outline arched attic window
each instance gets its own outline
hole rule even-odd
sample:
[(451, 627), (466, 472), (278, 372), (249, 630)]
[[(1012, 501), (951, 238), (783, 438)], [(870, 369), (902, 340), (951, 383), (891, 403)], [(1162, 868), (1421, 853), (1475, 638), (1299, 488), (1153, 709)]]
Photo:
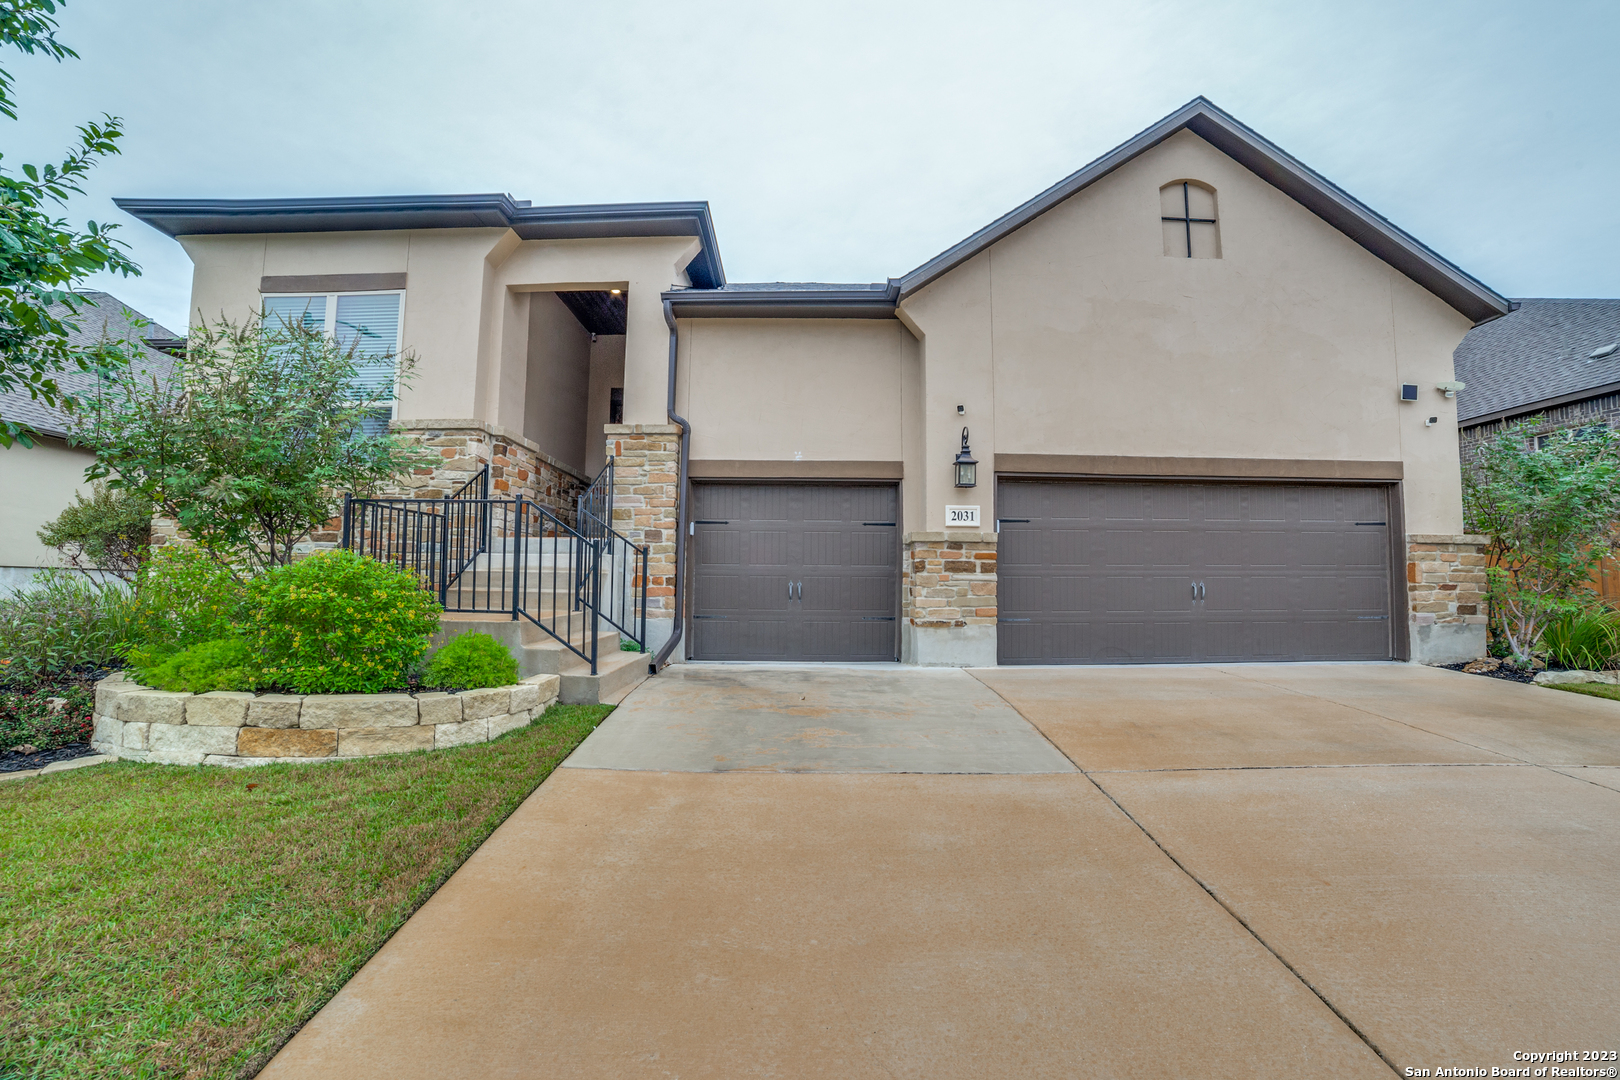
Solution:
[(1220, 242), (1214, 189), (1195, 180), (1183, 180), (1166, 184), (1160, 189), (1164, 255), (1168, 257), (1191, 258), (1221, 258)]

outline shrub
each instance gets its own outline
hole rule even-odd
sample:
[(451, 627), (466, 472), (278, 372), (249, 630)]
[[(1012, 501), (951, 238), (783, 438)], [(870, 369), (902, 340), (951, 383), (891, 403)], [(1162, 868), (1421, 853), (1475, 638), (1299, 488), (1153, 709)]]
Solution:
[(160, 548), (145, 565), (137, 578), (134, 611), (126, 654), (132, 666), (139, 670), (150, 669), (164, 658), (191, 646), (235, 636), (244, 618), (245, 589), (226, 567), (196, 547), (175, 545)]
[(0, 693), (0, 751), (12, 750), (20, 746), (31, 746), (38, 752), (89, 741), (93, 727), (94, 689), (85, 682), (67, 686), (42, 688), (24, 692)]
[(427, 679), (431, 685), (465, 690), (510, 685), (517, 682), (518, 665), (507, 648), (490, 635), (481, 633), (465, 633), (453, 639), (437, 651), (427, 666)]
[(1620, 613), (1600, 607), (1575, 612), (1550, 623), (1542, 633), (1541, 644), (1550, 661), (1567, 668), (1598, 670), (1606, 667), (1620, 657)]
[(284, 686), (301, 693), (378, 692), (405, 688), (409, 673), (427, 649), (429, 636), (437, 630), (441, 605), (409, 573), (349, 551), (320, 552), (290, 566), (273, 569), (248, 582), (248, 606), (244, 625), (247, 645), (259, 659), (261, 676), (266, 684)]
[(58, 549), (74, 568), (106, 570), (126, 580), (133, 580), (150, 551), (153, 504), (142, 495), (120, 490), (111, 490), (103, 483), (97, 482), (89, 499), (81, 494), (37, 535), (44, 544)]
[(147, 667), (137, 669), (136, 674), (141, 684), (158, 690), (198, 693), (214, 691), (250, 691), (258, 686), (257, 665), (246, 643), (238, 637), (200, 643), (174, 653)]
[(119, 649), (131, 626), (133, 601), (126, 587), (111, 583), (101, 585), (71, 570), (52, 569), (41, 571), (31, 588), (20, 590), (0, 600), (0, 683), (27, 686), (55, 675), (80, 669), (113, 666), (119, 663)]

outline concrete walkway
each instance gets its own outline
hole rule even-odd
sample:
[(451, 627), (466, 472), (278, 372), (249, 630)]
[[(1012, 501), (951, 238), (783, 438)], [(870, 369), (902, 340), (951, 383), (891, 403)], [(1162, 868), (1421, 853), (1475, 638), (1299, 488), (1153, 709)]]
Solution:
[(275, 1059), (263, 1077), (948, 1077), (1385, 1076), (1411, 1068), (1513, 1066), (1513, 1051), (1620, 1046), (1620, 703), (1395, 664), (1269, 667), (998, 670), (971, 672), (689, 666), (641, 686)]

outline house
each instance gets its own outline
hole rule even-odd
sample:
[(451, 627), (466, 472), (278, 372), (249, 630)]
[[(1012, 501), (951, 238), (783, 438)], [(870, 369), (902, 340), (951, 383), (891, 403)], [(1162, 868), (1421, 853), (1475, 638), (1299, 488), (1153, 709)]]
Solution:
[[(64, 564), (59, 552), (41, 543), (36, 533), (74, 502), (75, 494), (89, 494), (90, 486), (83, 474), (96, 458), (92, 448), (69, 441), (74, 419), (66, 412), (34, 400), (24, 391), (0, 392), (0, 416), (29, 425), (39, 436), (31, 448), (18, 443), (0, 451), (0, 502), (7, 510), (0, 517), (0, 594), (29, 585), (38, 569)], [(183, 344), (176, 336), (105, 292), (85, 291), (78, 313), (70, 316), (60, 304), (51, 310), (76, 328), (67, 335), (72, 345), (86, 347), (105, 341), (131, 342), (136, 354), (135, 367), (163, 376), (172, 368), (172, 358), (167, 351)], [(85, 392), (95, 388), (95, 374), (73, 370), (57, 375), (57, 383), (69, 392)]]
[[(1529, 437), (1539, 445), (1565, 431), (1578, 435), (1595, 428), (1620, 428), (1620, 299), (1538, 299), (1516, 299), (1513, 313), (1473, 328), (1464, 338), (1453, 357), (1458, 379), (1466, 385), (1457, 395), (1460, 450), (1465, 464), (1482, 443), (1494, 438), (1511, 425), (1530, 423)], [(1620, 565), (1605, 559), (1596, 577), (1600, 592), (1610, 603), (1620, 603)]]
[(1509, 302), (1201, 97), (914, 270), (877, 284), (728, 283), (706, 203), (537, 206), (502, 195), (247, 200), (123, 199), (121, 208), (179, 241), (195, 264), (191, 317), (247, 319), (277, 307), (317, 313), (333, 327), (365, 310), (372, 333), (419, 356), (418, 379), (400, 391), (390, 420), (442, 452), (446, 467), (416, 482), (434, 494), (488, 462), (498, 491), (543, 501), (565, 515), (607, 459), (614, 459), (614, 526), (651, 549), (652, 643), (674, 659), (893, 660), (930, 665), (1369, 659), (1459, 660), (1484, 653), (1483, 554), (1463, 532), (1451, 353), (1472, 327), (1507, 313)]

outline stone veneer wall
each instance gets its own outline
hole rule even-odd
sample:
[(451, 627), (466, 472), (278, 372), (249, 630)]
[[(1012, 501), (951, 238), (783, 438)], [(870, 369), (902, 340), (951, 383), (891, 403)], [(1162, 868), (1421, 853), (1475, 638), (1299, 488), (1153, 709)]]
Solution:
[(297, 695), (215, 692), (200, 694), (166, 692), (144, 688), (116, 674), (97, 685), (92, 746), (99, 752), (121, 758), (169, 764), (257, 765), (294, 760), (349, 758), (482, 743), (529, 724), (557, 699), (560, 683), (558, 674), (535, 676), (516, 685), (458, 693)]
[(612, 527), (632, 541), (648, 547), (647, 595), (648, 647), (656, 652), (673, 632), (676, 536), (678, 530), (679, 470), (681, 429), (674, 425), (634, 425), (605, 425), (607, 457), (615, 461)]
[(1471, 535), (1430, 535), (1416, 534), (1407, 536), (1407, 586), (1412, 660), (1427, 663), (1448, 663), (1482, 657), (1486, 651), (1487, 621), (1486, 594), (1487, 537)]
[(578, 497), (590, 481), (538, 449), (537, 445), (509, 431), (471, 421), (441, 420), (412, 420), (394, 423), (393, 430), (438, 453), (442, 461), (434, 466), (415, 470), (405, 482), (394, 487), (389, 493), (411, 498), (442, 498), (471, 479), (484, 464), (490, 467), (490, 498), (524, 498), (547, 506), (568, 525), (574, 526)]
[(904, 538), (904, 561), (902, 569), (902, 659), (913, 664), (958, 666), (988, 666), (996, 664), (997, 586), (997, 536), (993, 533), (911, 533)]

